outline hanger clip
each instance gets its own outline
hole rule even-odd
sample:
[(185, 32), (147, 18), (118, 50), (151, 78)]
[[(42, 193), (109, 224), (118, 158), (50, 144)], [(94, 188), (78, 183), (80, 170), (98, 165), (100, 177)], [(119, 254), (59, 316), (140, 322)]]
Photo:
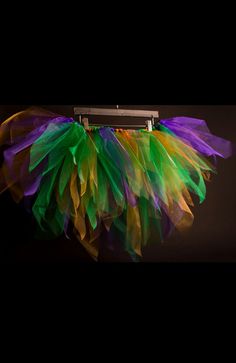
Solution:
[(153, 127), (152, 120), (147, 120), (146, 123), (148, 130), (150, 133), (152, 130), (152, 125)]
[(83, 117), (82, 120), (82, 122), (86, 131), (87, 130), (89, 129), (89, 122), (88, 118)]

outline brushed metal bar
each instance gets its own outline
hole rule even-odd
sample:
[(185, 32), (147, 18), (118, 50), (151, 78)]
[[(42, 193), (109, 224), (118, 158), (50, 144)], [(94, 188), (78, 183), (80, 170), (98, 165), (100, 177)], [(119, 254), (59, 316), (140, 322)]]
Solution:
[(102, 127), (119, 128), (144, 128), (148, 126), (145, 124), (108, 124), (110, 125), (106, 124), (101, 124), (95, 123), (97, 124), (91, 123), (89, 123), (89, 126), (98, 127)]
[(131, 117), (135, 117), (154, 118), (159, 118), (159, 111), (145, 110), (137, 110), (117, 109), (97, 108), (74, 107), (74, 114), (77, 115), (87, 115), (108, 116), (114, 116)]

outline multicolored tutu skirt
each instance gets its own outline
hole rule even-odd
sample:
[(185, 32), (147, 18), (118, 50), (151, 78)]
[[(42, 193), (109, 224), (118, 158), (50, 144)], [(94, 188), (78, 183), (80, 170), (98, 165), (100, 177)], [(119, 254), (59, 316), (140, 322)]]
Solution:
[(75, 120), (38, 108), (30, 108), (14, 115), (0, 125), (0, 146), (4, 148), (4, 159), (0, 171), (0, 192), (9, 189), (16, 203), (26, 198), (30, 203), (32, 212), (42, 232), (51, 238), (67, 233), (69, 223), (73, 225), (74, 234), (92, 257), (97, 260), (99, 252), (99, 237), (104, 229), (109, 234), (112, 228), (114, 238), (114, 230), (121, 236), (122, 246), (135, 261), (142, 257), (142, 248), (150, 241), (151, 229), (157, 229), (154, 238), (158, 242), (163, 241), (175, 227), (180, 231), (191, 226), (193, 219), (192, 209), (193, 205), (192, 194), (197, 195), (201, 204), (206, 196), (206, 183), (216, 171), (216, 157), (227, 158), (232, 154), (232, 144), (228, 141), (211, 134), (204, 120), (185, 117), (177, 117), (160, 121), (151, 132), (147, 130), (114, 129), (110, 127), (92, 127), (88, 130)]

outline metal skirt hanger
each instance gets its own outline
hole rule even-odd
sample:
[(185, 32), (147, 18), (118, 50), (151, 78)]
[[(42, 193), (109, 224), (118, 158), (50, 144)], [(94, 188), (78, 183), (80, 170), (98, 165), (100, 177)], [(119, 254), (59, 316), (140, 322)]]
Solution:
[[(79, 117), (79, 122), (83, 124), (86, 129), (90, 126), (106, 127), (121, 128), (146, 128), (150, 131), (152, 131), (152, 128), (155, 123), (155, 119), (159, 119), (159, 112), (151, 110), (135, 110), (119, 109), (118, 104), (116, 109), (100, 108), (94, 108), (74, 107), (74, 115)], [(110, 116), (129, 117), (146, 118), (145, 124), (113, 124), (111, 125), (95, 123), (91, 124), (88, 120), (88, 116), (92, 116), (90, 115), (97, 116)]]

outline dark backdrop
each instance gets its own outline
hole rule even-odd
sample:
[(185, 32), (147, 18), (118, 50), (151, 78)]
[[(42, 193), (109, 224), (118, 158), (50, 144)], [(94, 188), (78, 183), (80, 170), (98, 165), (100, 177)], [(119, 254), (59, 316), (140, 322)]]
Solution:
[[(218, 175), (214, 176), (212, 181), (207, 184), (207, 197), (202, 205), (196, 205), (193, 210), (195, 218), (192, 228), (184, 233), (175, 232), (171, 237), (162, 244), (155, 243), (155, 234), (152, 238), (151, 244), (143, 250), (143, 262), (209, 262), (214, 261), (221, 262), (236, 261), (236, 170), (236, 158), (225, 159), (218, 159)], [(73, 237), (70, 241), (63, 236), (58, 239), (51, 241), (38, 241), (33, 238), (35, 225), (31, 215), (26, 212), (22, 204), (16, 205), (12, 200), (10, 194), (7, 192), (0, 196), (0, 244), (1, 262), (31, 262), (92, 261), (83, 248)], [(143, 106), (139, 105), (138, 108), (150, 108), (159, 110), (161, 119), (176, 116), (185, 116), (194, 117), (206, 120), (211, 132), (236, 143), (236, 106), (215, 106), (167, 105)], [(102, 247), (99, 261), (129, 261), (129, 257), (118, 248), (115, 257), (106, 249), (106, 235), (102, 235), (101, 240)], [(15, 112), (25, 109), (28, 105), (1, 105), (0, 110), (0, 123)], [(45, 108), (69, 116), (73, 116), (73, 106), (45, 105), (39, 105)], [(130, 105), (126, 108), (135, 107)]]

